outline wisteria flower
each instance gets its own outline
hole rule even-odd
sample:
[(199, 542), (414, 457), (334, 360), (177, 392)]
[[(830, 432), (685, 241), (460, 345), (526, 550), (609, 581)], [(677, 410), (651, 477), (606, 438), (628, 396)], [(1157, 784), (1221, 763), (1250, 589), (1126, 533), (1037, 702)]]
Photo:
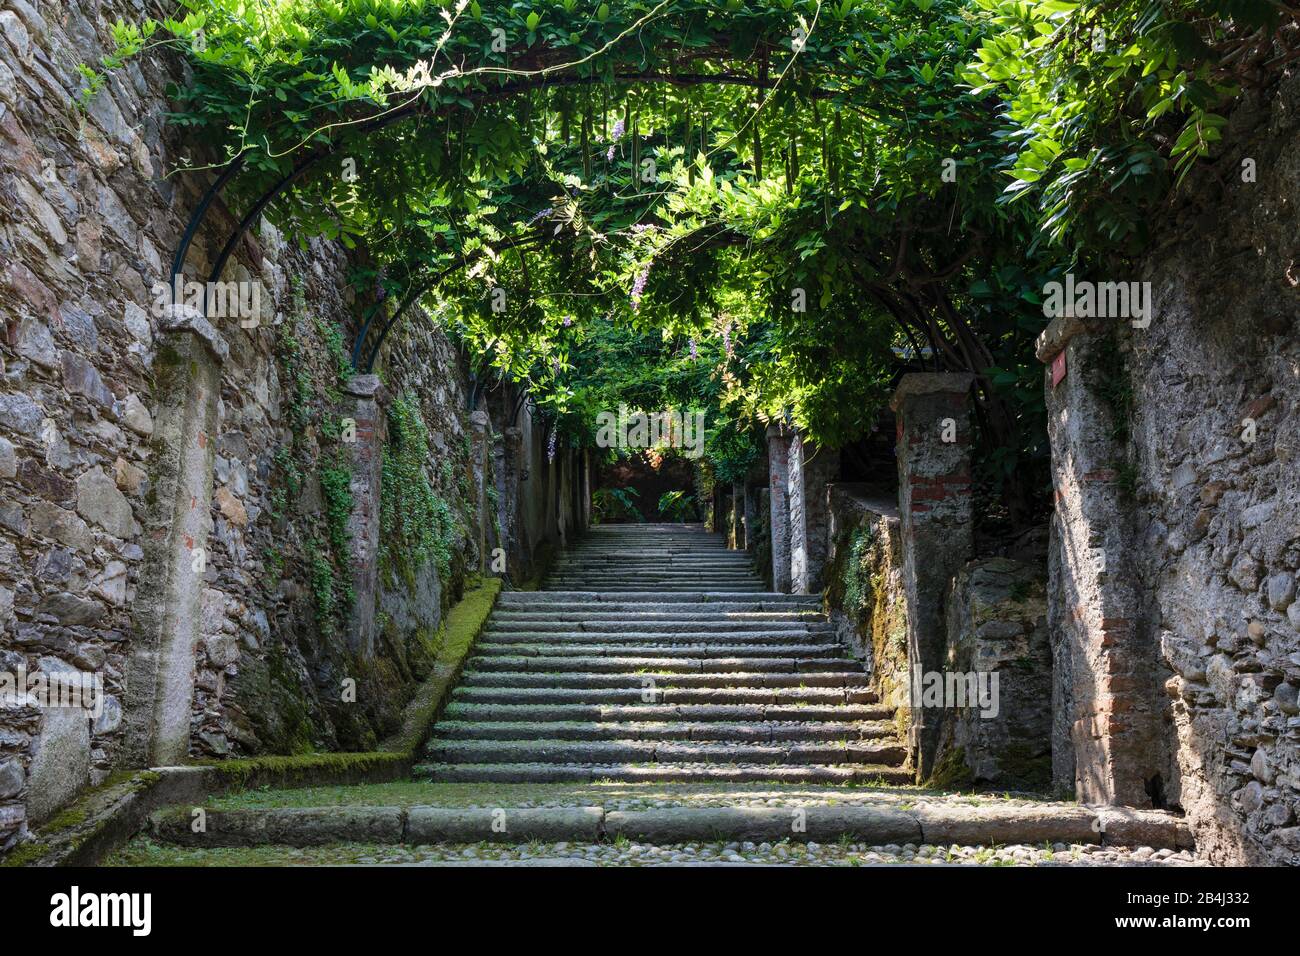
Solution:
[(634, 311), (638, 311), (640, 303), (648, 276), (650, 267), (647, 265), (645, 269), (635, 278), (631, 293), (631, 304)]

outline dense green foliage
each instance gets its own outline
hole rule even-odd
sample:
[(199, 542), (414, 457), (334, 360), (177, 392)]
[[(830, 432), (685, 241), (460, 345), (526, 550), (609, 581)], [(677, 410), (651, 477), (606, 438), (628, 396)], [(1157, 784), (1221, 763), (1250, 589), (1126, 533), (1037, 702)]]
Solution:
[(455, 515), (445, 499), (435, 491), (425, 467), (430, 457), (429, 435), (415, 396), (408, 394), (395, 398), (388, 411), (388, 442), (383, 451), (380, 512), (380, 566), (389, 573), (398, 573), (410, 584), (416, 569), (425, 562), (433, 561), (443, 581), (448, 579), (454, 544), (461, 531)]
[[(818, 441), (842, 446), (871, 428), (902, 367), (974, 371), (987, 480), (1025, 492), (1044, 456), (1040, 368), (1032, 354), (1044, 281), (1142, 246), (1152, 205), (1224, 136), (1224, 108), (1241, 83), (1267, 84), (1293, 57), (1271, 52), (1296, 12), (1270, 0), (524, 0), (277, 0), (250, 7), (242, 0), (186, 0), (184, 18), (121, 26), (106, 70), (156, 44), (182, 46), (194, 72), (172, 118), (243, 164), (231, 187), (244, 202), (278, 188), (267, 213), (302, 237), (318, 234), (367, 247), (356, 277), (375, 322), (359, 358), (366, 365), (387, 316), (423, 303), (493, 372), (528, 386), (568, 441), (588, 440), (596, 410), (701, 406), (708, 410), (708, 470), (724, 481), (745, 471), (762, 423), (790, 420)], [(88, 69), (88, 97), (102, 78)]]

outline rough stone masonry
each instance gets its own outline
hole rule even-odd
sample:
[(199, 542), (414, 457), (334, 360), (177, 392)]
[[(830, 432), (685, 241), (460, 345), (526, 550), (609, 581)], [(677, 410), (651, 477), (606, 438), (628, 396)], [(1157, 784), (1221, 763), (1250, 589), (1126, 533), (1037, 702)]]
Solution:
[[(445, 607), (480, 560), (479, 486), (491, 479), (470, 462), (469, 386), (462, 356), (431, 322), (399, 326), (385, 346), (386, 398), (409, 398), (427, 430), (430, 492), (446, 504), (447, 566), (376, 579), (359, 626), (318, 622), (323, 585), (339, 600), (351, 584), (347, 557), (322, 564), (327, 467), (349, 469), (346, 491), (370, 508), (384, 450), (376, 445), (352, 459), (336, 453), (343, 419), (352, 418), (365, 441), (383, 431), (375, 409), (342, 378), (341, 349), (368, 299), (347, 284), (348, 256), (333, 244), (311, 240), (304, 251), (264, 220), (239, 245), (220, 279), (257, 288), (253, 313), (214, 320), (207, 338), (171, 329), (155, 288), (166, 286), (181, 232), (212, 173), (176, 171), (214, 161), (165, 124), (167, 84), (182, 79), (180, 63), (147, 54), (113, 75), (83, 111), (76, 106), (81, 63), (96, 63), (112, 44), (110, 25), (139, 15), (135, 4), (8, 0), (0, 14), (0, 374), (0, 671), (101, 673), (106, 695), (97, 718), (20, 695), (0, 699), (0, 851), (116, 768), (199, 757), (366, 748), (397, 727)], [(203, 278), (242, 211), (216, 202), (182, 266), (185, 279)], [(373, 573), (378, 514), (359, 509), (349, 535), (365, 539)], [(554, 490), (553, 466), (537, 450), (533, 486)], [(528, 525), (535, 541), (554, 533), (555, 508)], [(338, 689), (348, 677), (357, 681), (356, 704), (343, 702)], [(500, 504), (500, 526), (515, 524), (512, 498)], [(526, 564), (515, 541), (504, 541), (513, 559)]]

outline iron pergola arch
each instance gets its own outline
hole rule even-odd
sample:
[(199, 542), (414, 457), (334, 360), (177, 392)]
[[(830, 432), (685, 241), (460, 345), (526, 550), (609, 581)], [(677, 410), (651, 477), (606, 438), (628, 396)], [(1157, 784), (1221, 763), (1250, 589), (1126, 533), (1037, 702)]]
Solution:
[[(760, 90), (774, 90), (781, 84), (781, 77), (773, 79), (730, 73), (673, 73), (630, 71), (611, 75), (544, 77), (535, 81), (509, 84), (494, 90), (470, 91), (459, 97), (475, 104), (553, 88), (644, 83), (686, 87), (707, 85), (736, 86)], [(238, 244), (271, 203), (318, 164), (336, 154), (342, 144), (337, 142), (312, 149), (257, 199), (232, 230), (210, 270), (203, 294), (204, 312), (207, 308), (207, 288), (219, 279)], [(231, 159), (204, 193), (192, 213), (175, 251), (169, 282), (174, 301), (187, 254), (216, 197), (245, 167), (247, 155), (242, 153)], [(371, 371), (381, 346), (398, 319), (441, 278), (468, 263), (458, 262), (407, 294), (395, 312), (381, 325), (378, 339), (368, 351), (365, 346), (377, 310), (363, 323), (350, 351), (353, 367), (360, 371)], [(464, 107), (460, 104), (431, 104), (419, 100), (384, 115), (357, 123), (355, 130), (363, 134), (372, 134), (403, 120), (421, 116), (436, 117)], [(800, 95), (812, 100), (830, 100), (845, 94), (842, 90), (815, 89), (801, 91)]]

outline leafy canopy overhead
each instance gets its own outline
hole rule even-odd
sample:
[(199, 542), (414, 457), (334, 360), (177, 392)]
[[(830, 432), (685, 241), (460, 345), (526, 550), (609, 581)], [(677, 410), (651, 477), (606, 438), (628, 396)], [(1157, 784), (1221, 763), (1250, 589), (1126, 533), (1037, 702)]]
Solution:
[[(484, 372), (525, 382), (574, 439), (584, 435), (593, 409), (614, 407), (638, 388), (669, 400), (685, 378), (733, 437), (755, 423), (787, 418), (826, 443), (848, 443), (870, 427), (899, 367), (935, 367), (976, 372), (981, 426), (1003, 478), (1042, 452), (1040, 379), (1031, 344), (1043, 321), (1037, 303), (1044, 280), (1113, 252), (1140, 248), (1151, 205), (1223, 136), (1222, 108), (1243, 82), (1266, 83), (1287, 65), (1296, 13), (1268, 0), (552, 0), (506, 3), (493, 0), (186, 0), (181, 15), (118, 27), (107, 71), (154, 45), (180, 47), (193, 70), (171, 119), (217, 149), (213, 164), (239, 164), (228, 191), (297, 233), (365, 246), (357, 283), (374, 291), (357, 359), (379, 356), (384, 327), (425, 307), (472, 348)], [(87, 96), (95, 96), (105, 74), (87, 69)], [(686, 369), (683, 349), (709, 356)]]

